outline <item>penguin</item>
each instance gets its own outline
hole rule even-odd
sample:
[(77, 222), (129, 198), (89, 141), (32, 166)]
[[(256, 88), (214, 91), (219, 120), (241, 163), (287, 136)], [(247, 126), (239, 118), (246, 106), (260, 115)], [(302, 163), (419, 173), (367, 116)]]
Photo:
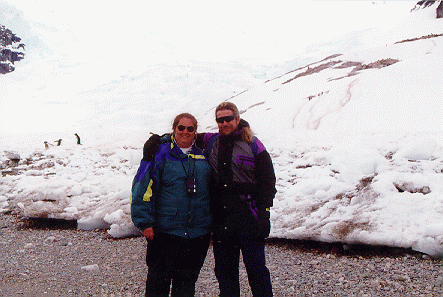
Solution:
[(54, 146), (46, 141), (44, 142), (45, 146), (45, 149), (48, 149), (52, 146)]
[(77, 144), (80, 145), (81, 145), (81, 143), (79, 135), (76, 133), (75, 134), (76, 138), (77, 136)]

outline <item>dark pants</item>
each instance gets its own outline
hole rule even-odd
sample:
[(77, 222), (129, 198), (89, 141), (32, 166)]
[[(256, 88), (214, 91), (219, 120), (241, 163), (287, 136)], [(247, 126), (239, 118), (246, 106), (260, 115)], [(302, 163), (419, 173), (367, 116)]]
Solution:
[(240, 296), (239, 271), (239, 259), (241, 250), (245, 267), (247, 271), (249, 283), (253, 296), (273, 296), (272, 287), (269, 270), (266, 266), (265, 251), (265, 244), (264, 239), (258, 239), (250, 233), (246, 232), (239, 234), (228, 235), (221, 232), (215, 232), (213, 238), (213, 244), (215, 263), (215, 274), (218, 279), (221, 297), (230, 296)]
[(161, 233), (157, 233), (152, 241), (148, 241), (146, 261), (148, 267), (148, 271), (146, 283), (146, 296), (152, 297), (169, 296), (170, 289), (172, 281), (172, 289), (171, 296), (175, 297), (180, 296), (194, 296), (195, 292), (195, 285), (204, 262), (210, 242), (210, 234), (193, 239), (188, 239), (177, 236)]

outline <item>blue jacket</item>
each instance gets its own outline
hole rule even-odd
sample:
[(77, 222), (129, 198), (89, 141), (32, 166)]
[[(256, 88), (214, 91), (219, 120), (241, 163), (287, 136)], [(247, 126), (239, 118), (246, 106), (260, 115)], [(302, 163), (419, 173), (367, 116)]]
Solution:
[[(131, 215), (134, 225), (141, 230), (151, 227), (155, 228), (153, 233), (160, 232), (180, 236), (186, 238), (195, 238), (210, 233), (212, 220), (210, 209), (209, 184), (211, 172), (211, 168), (201, 150), (194, 146), (188, 155), (184, 154), (174, 142), (161, 144), (153, 160), (149, 162), (142, 160), (136, 176), (133, 181), (131, 199)], [(186, 181), (188, 176), (192, 176), (196, 179), (197, 189), (196, 194), (186, 194)]]

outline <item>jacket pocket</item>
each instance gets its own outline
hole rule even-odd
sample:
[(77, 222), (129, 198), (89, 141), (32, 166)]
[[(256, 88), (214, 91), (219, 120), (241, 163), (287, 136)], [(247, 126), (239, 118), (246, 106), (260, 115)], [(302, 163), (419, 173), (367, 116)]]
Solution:
[(242, 164), (251, 166), (255, 166), (254, 158), (252, 157), (241, 155), (237, 155), (236, 162)]
[(177, 208), (169, 207), (162, 207), (156, 211), (156, 220), (155, 224), (160, 231), (166, 231), (176, 229), (179, 224), (177, 219), (176, 218), (178, 212)]

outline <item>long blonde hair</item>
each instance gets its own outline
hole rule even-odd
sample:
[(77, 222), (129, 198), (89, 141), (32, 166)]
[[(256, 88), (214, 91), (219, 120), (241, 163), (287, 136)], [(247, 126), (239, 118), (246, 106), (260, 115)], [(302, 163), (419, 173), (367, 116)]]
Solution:
[[(215, 111), (215, 115), (217, 118), (217, 112), (221, 111), (222, 110), (230, 110), (232, 111), (234, 116), (237, 120), (241, 120), (240, 117), (240, 113), (237, 107), (234, 103), (225, 101), (221, 103), (216, 107)], [(252, 143), (254, 139), (254, 133), (251, 129), (249, 125), (249, 124), (242, 126), (242, 140), (247, 143)]]

